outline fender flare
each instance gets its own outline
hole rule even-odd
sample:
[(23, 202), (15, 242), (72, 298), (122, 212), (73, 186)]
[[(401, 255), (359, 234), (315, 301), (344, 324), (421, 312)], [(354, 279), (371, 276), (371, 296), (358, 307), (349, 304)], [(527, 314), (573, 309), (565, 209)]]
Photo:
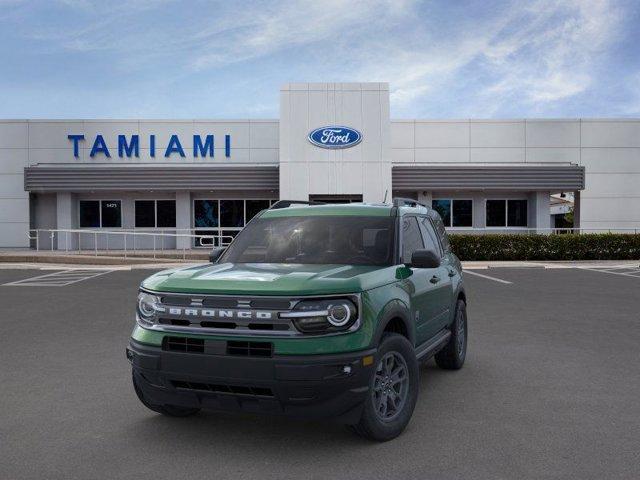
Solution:
[(402, 302), (396, 299), (386, 304), (379, 316), (376, 328), (372, 340), (372, 346), (378, 346), (386, 328), (386, 327), (392, 319), (399, 318), (404, 324), (408, 338), (412, 345), (415, 345), (415, 327), (411, 319), (410, 309)]

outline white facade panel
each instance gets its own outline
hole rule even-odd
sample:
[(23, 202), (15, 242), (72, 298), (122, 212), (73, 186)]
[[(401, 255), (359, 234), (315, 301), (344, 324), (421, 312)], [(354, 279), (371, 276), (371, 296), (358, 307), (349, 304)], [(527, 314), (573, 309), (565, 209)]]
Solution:
[(580, 148), (556, 147), (538, 147), (532, 148), (526, 147), (526, 163), (565, 163), (580, 164)]
[[(241, 149), (247, 149), (252, 146), (251, 139), (251, 124), (247, 121), (235, 123), (236, 122), (202, 122), (198, 121), (193, 123), (193, 130), (192, 135), (201, 135), (204, 143), (206, 135), (214, 135), (214, 144), (215, 148), (224, 149), (225, 143), (225, 135), (231, 135), (232, 145)], [(193, 143), (192, 136), (180, 137), (186, 152), (187, 148), (193, 152)]]
[[(282, 198), (306, 199), (312, 194), (332, 194), (337, 195), (362, 194), (364, 199), (382, 197), (384, 189), (390, 189), (390, 175), (383, 180), (368, 174), (376, 164), (390, 163), (390, 131), (388, 86), (377, 84), (350, 83), (346, 84), (290, 84), (283, 87), (281, 99), (281, 110), (286, 113), (280, 120), (280, 194)], [(357, 129), (362, 134), (362, 142), (349, 148), (337, 149), (319, 148), (308, 141), (309, 132), (320, 127), (336, 125)], [(376, 167), (381, 172), (383, 167)], [(287, 169), (282, 168), (287, 163)]]
[(416, 148), (422, 148), (426, 147), (433, 148), (442, 148), (469, 147), (470, 141), (470, 126), (468, 121), (452, 122), (448, 121), (438, 122), (426, 122), (415, 120), (415, 144)]
[(525, 148), (470, 148), (470, 160), (474, 163), (525, 163)]
[(29, 229), (29, 221), (25, 222), (20, 222), (0, 223), (0, 247), (9, 248), (24, 248), (29, 247), (28, 233)]
[[(150, 135), (155, 135), (156, 157), (163, 157), (172, 135), (178, 135), (180, 142), (189, 144), (194, 132), (194, 126), (193, 121), (141, 121), (139, 125), (140, 137), (140, 147), (148, 149), (150, 145)], [(177, 157), (177, 154), (173, 154), (172, 157)]]
[(583, 148), (581, 152), (581, 164), (585, 166), (588, 172), (593, 173), (640, 173), (640, 148)]
[(72, 142), (66, 137), (70, 134), (84, 134), (84, 122), (80, 121), (29, 121), (29, 149), (72, 149)]
[[(581, 227), (588, 228), (588, 225), (598, 225), (598, 228), (636, 228), (640, 230), (640, 200), (636, 197), (625, 197), (621, 196), (606, 198), (599, 197), (589, 198), (583, 198), (581, 195)], [(582, 219), (582, 209), (585, 209), (590, 214), (584, 219)]]
[[(139, 134), (139, 125), (137, 121), (83, 121), (83, 131), (74, 133), (84, 133), (85, 137), (85, 141), (78, 144), (90, 152), (94, 141), (97, 135), (102, 135), (109, 150), (112, 157), (118, 155), (118, 135), (125, 135), (128, 141), (130, 141), (132, 135)], [(68, 141), (69, 145), (72, 142)]]
[(470, 150), (467, 148), (423, 148), (415, 150), (415, 163), (468, 163), (470, 160)]
[(15, 174), (17, 173), (22, 175), (24, 167), (28, 165), (28, 150), (25, 148), (0, 148), (0, 174)]
[(0, 225), (11, 223), (24, 223), (26, 218), (26, 223), (28, 223), (29, 215), (29, 204), (28, 197), (22, 198), (4, 198), (0, 199), (2, 207), (0, 210)]
[(416, 150), (412, 148), (394, 148), (391, 152), (392, 163), (415, 163), (415, 156)]
[(414, 135), (415, 131), (415, 122), (411, 121), (403, 122), (405, 121), (391, 121), (391, 147), (394, 149), (413, 149), (415, 146), (415, 139)]
[[(279, 144), (279, 121), (271, 121), (269, 122), (250, 122), (250, 147), (257, 149), (268, 149), (277, 151)], [(235, 146), (235, 137), (233, 137), (233, 146)], [(277, 164), (277, 157), (275, 162)]]
[(525, 121), (483, 121), (475, 120), (470, 122), (470, 147), (525, 147)]
[(10, 121), (6, 122), (0, 122), (0, 149), (9, 148), (27, 148), (28, 144), (28, 123), (25, 121)]
[(607, 197), (635, 197), (640, 198), (640, 172), (636, 173), (593, 173), (589, 173), (588, 180), (585, 190), (581, 193), (581, 198), (589, 198), (606, 196)]
[(526, 120), (526, 147), (580, 147), (580, 124), (579, 120), (569, 121), (539, 120)]
[[(12, 173), (10, 174), (0, 174), (0, 199), (21, 199), (28, 198), (28, 192), (24, 191), (24, 173)], [(25, 221), (25, 218), (20, 218), (20, 221)], [(26, 219), (28, 221), (28, 211)]]
[(600, 121), (596, 120), (583, 120), (581, 125), (582, 147), (640, 147), (640, 120), (620, 120), (610, 121), (604, 120)]

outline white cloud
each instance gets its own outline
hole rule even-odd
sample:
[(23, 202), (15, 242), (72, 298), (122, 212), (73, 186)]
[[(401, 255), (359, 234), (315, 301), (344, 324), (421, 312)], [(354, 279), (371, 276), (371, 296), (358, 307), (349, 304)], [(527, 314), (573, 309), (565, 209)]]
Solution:
[(477, 88), (475, 99), (480, 111), (490, 114), (499, 110), (500, 105), (515, 101), (533, 104), (559, 101), (584, 92), (592, 85), (594, 68), (598, 65), (597, 57), (615, 40), (622, 15), (619, 9), (606, 0), (586, 2), (572, 1), (558, 2), (539, 0), (522, 8), (519, 3), (487, 19), (467, 19), (456, 28), (459, 34), (447, 39), (443, 35), (434, 46), (430, 46), (428, 31), (422, 32), (425, 47), (419, 50), (408, 51), (401, 41), (382, 46), (381, 56), (391, 60), (385, 65), (365, 65), (362, 70), (366, 78), (378, 78), (382, 75), (391, 83), (392, 91), (391, 95), (392, 105), (402, 108), (437, 91), (445, 91), (449, 86), (466, 82), (465, 69), (476, 69), (477, 75), (469, 89)]
[(358, 31), (365, 36), (376, 25), (383, 25), (402, 17), (414, 2), (393, 0), (326, 0), (321, 2), (309, 0), (294, 2), (275, 2), (267, 4), (264, 10), (258, 11), (236, 12), (232, 20), (233, 28), (227, 29), (220, 28), (219, 24), (225, 24), (226, 20), (218, 21), (210, 27), (198, 32), (193, 38), (205, 49), (212, 48), (215, 52), (196, 55), (191, 63), (194, 68), (201, 69), (262, 57), (284, 49), (327, 41), (328, 45), (320, 46), (315, 56), (326, 56), (328, 61), (332, 55), (349, 54), (347, 50), (337, 51), (332, 45), (341, 44), (346, 37), (351, 37)]
[[(71, 29), (51, 23), (32, 25), (34, 6), (25, 2), (23, 35), (38, 43), (44, 52), (66, 52), (108, 56), (110, 69), (135, 80), (136, 72), (149, 72), (164, 65), (170, 65), (154, 80), (166, 90), (185, 79), (224, 74), (242, 64), (233, 74), (252, 88), (265, 77), (275, 80), (286, 74), (287, 81), (390, 81), (393, 115), (407, 111), (431, 114), (430, 105), (449, 101), (456, 106), (457, 115), (493, 116), (517, 103), (532, 110), (576, 97), (594, 88), (596, 72), (618, 32), (625, 15), (614, 0), (535, 0), (525, 3), (515, 0), (505, 7), (467, 9), (456, 2), (442, 8), (415, 0), (318, 0), (198, 3), (176, 4), (166, 0), (109, 1), (87, 0), (59, 0), (62, 9), (76, 13)], [(257, 110), (268, 110), (263, 102)], [(270, 58), (278, 58), (278, 63), (269, 63)], [(157, 8), (167, 2), (169, 8)]]

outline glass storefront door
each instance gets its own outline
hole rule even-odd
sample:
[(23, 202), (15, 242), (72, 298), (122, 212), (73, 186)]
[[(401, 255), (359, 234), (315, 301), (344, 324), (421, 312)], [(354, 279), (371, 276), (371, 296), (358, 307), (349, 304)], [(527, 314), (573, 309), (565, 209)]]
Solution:
[[(227, 245), (252, 217), (261, 211), (268, 208), (274, 200), (248, 199), (195, 199), (193, 203), (193, 223), (195, 234), (204, 236), (195, 238), (194, 246), (210, 248), (214, 246)], [(207, 238), (212, 236), (216, 238)]]

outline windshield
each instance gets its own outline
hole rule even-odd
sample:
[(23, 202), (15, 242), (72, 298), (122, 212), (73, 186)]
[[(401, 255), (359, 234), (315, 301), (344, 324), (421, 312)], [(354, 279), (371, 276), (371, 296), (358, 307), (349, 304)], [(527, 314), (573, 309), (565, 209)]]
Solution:
[(262, 218), (252, 220), (237, 237), (221, 258), (220, 262), (245, 263), (328, 264), (367, 265), (391, 265), (393, 261), (394, 217), (315, 216)]

